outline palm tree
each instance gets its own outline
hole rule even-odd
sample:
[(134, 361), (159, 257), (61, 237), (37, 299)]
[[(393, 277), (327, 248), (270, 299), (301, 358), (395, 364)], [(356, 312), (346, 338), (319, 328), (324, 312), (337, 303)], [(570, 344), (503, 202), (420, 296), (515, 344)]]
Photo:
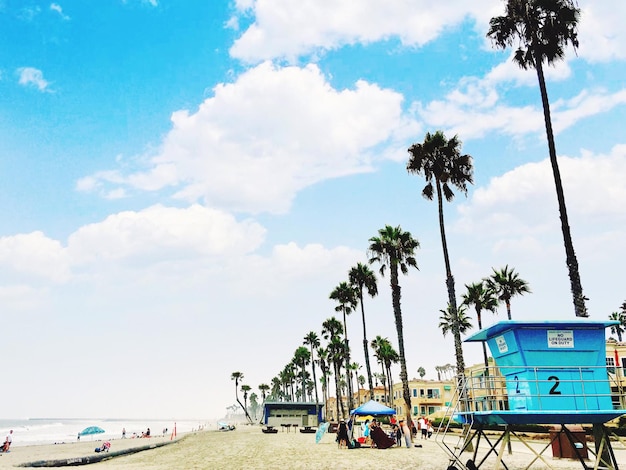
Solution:
[(458, 307), (455, 315), (453, 310), (449, 304), (446, 310), (440, 310), (441, 313), (439, 327), (442, 331), (444, 338), (448, 332), (455, 331), (456, 328), (462, 334), (464, 334), (473, 327), (469, 318), (466, 307), (462, 305)]
[(378, 231), (378, 235), (369, 239), (370, 243), (368, 252), (370, 265), (375, 262), (380, 264), (380, 274), (384, 277), (385, 270), (389, 266), (390, 274), (390, 284), (392, 292), (392, 303), (398, 339), (399, 354), (401, 369), (400, 376), (403, 386), (403, 397), (405, 402), (407, 423), (411, 423), (411, 400), (409, 387), (404, 343), (401, 304), (401, 288), (398, 281), (399, 271), (404, 274), (408, 274), (408, 267), (418, 268), (415, 257), (415, 251), (419, 246), (419, 242), (411, 236), (410, 232), (404, 232), (399, 226), (395, 227), (387, 225)]
[(610, 326), (610, 330), (612, 334), (616, 334), (618, 337), (618, 342), (622, 343), (622, 334), (626, 331), (624, 327), (626, 326), (626, 315), (622, 312), (613, 312), (609, 315), (609, 319), (615, 321), (619, 321), (619, 324)]
[(392, 389), (393, 391), (393, 377), (391, 371), (391, 366), (399, 361), (399, 354), (396, 352), (388, 338), (377, 336), (375, 340), (372, 341), (371, 345), (375, 356), (381, 366), (382, 373), (378, 375), (381, 380), (384, 390), (385, 401), (390, 405), (392, 404), (390, 399), (393, 398)]
[(361, 309), (363, 329), (363, 345), (366, 368), (370, 393), (370, 399), (374, 400), (374, 394), (372, 376), (369, 358), (369, 351), (366, 330), (366, 325), (364, 309), (363, 294), (365, 288), (369, 296), (373, 298), (377, 295), (377, 281), (374, 272), (366, 265), (360, 262), (349, 271), (349, 282), (356, 292)]
[(377, 359), (381, 367), (381, 373), (377, 376), (381, 379), (384, 390), (384, 396), (387, 397), (386, 378), (386, 372), (384, 359), (385, 353), (384, 355), (383, 349), (387, 347), (387, 345), (391, 346), (388, 339), (377, 335), (375, 339), (371, 341), (371, 345), (374, 355)]
[(247, 385), (242, 385), (241, 388), (242, 393), (243, 391), (244, 397), (244, 402), (246, 413), (246, 415), (249, 419), (251, 425), (252, 423), (252, 419), (248, 414), (248, 404), (247, 406), (248, 393), (251, 389), (251, 387)]
[(263, 383), (258, 386), (258, 389), (261, 391), (263, 403), (266, 399), (267, 393), (270, 389), (270, 386), (264, 383)]
[(325, 405), (328, 401), (328, 390), (327, 386), (328, 382), (328, 377), (330, 370), (329, 365), (327, 361), (329, 356), (328, 350), (322, 347), (318, 347), (317, 352), (318, 360), (317, 358), (318, 365), (321, 371), (322, 375), (320, 382), (322, 386), (323, 398), (323, 402)]
[(331, 293), (329, 298), (336, 301), (339, 304), (335, 307), (335, 311), (342, 312), (343, 316), (344, 337), (347, 383), (348, 405), (350, 410), (354, 408), (353, 405), (352, 386), (350, 378), (349, 366), (350, 360), (350, 353), (347, 329), (347, 323), (346, 318), (356, 307), (357, 298), (355, 289), (348, 282), (341, 282)]
[(305, 366), (310, 363), (311, 357), (310, 351), (305, 346), (301, 346), (296, 349), (294, 356), (294, 364), (296, 364), (300, 367), (301, 371), (301, 393), (302, 401), (306, 401), (305, 398), (306, 394), (305, 393)]
[(544, 118), (550, 158), (556, 190), (568, 270), (576, 317), (585, 317), (589, 315), (585, 304), (586, 298), (583, 294), (578, 264), (573, 245), (567, 213), (553, 133), (548, 95), (543, 70), (544, 61), (549, 65), (564, 58), (566, 45), (571, 44), (575, 50), (578, 46), (577, 29), (580, 12), (573, 0), (507, 0), (505, 15), (492, 18), (487, 36), (494, 42), (496, 47), (503, 49), (514, 44), (518, 46), (513, 59), (522, 69), (534, 68), (537, 74), (544, 113)]
[[(472, 156), (460, 154), (461, 142), (456, 135), (448, 140), (442, 131), (438, 131), (433, 134), (427, 133), (422, 144), (414, 144), (409, 148), (410, 158), (407, 164), (407, 171), (412, 174), (423, 175), (426, 180), (426, 184), (421, 193), (426, 199), (431, 200), (437, 195), (439, 222), (446, 274), (446, 283), (448, 294), (448, 303), (455, 312), (457, 308), (454, 279), (451, 269), (445, 230), (443, 210), (443, 197), (449, 202), (454, 198), (453, 187), (467, 195), (467, 183), (473, 183)], [(460, 336), (459, 332), (454, 327), (453, 332), (455, 344), (458, 377), (463, 375), (465, 367)]]
[(392, 365), (399, 361), (399, 356), (389, 341), (385, 341), (382, 346), (379, 352), (384, 368), (386, 377), (386, 382), (388, 386), (390, 402), (390, 406), (393, 406), (393, 401), (394, 399), (392, 391), (393, 391), (393, 376), (391, 370)]
[(233, 372), (231, 375), (231, 380), (234, 380), (235, 382), (236, 401), (244, 411), (245, 414), (250, 423), (252, 423), (252, 420), (248, 413), (247, 409), (241, 402), (238, 396), (239, 382), (243, 380), (244, 376), (243, 373), (236, 371), (238, 372)]
[(418, 374), (422, 380), (426, 373), (424, 367), (419, 367), (417, 370)]
[[(343, 402), (341, 399), (341, 392), (339, 384), (341, 364), (343, 364), (345, 342), (344, 344), (339, 337), (343, 334), (343, 328), (341, 323), (335, 317), (331, 317), (323, 322), (322, 327), (322, 335), (324, 339), (329, 341), (327, 346), (328, 356), (328, 360), (332, 363), (335, 375), (335, 386), (337, 398), (337, 420), (341, 416), (344, 416)], [(340, 416), (339, 410), (341, 406), (342, 412)]]
[(311, 364), (313, 379), (315, 396), (316, 408), (316, 416), (318, 416), (318, 405), (319, 401), (318, 394), (317, 382), (315, 368), (315, 362), (316, 362), (314, 353), (315, 349), (320, 348), (320, 341), (317, 335), (314, 331), (310, 331), (304, 338), (304, 344), (310, 347)]
[[(466, 293), (462, 295), (463, 300), (462, 304), (469, 307), (469, 306), (474, 305), (477, 317), (478, 329), (482, 331), (482, 310), (487, 310), (496, 314), (498, 302), (494, 291), (486, 287), (484, 280), (470, 285), (465, 284), (466, 289)], [(486, 373), (488, 374), (488, 368), (489, 366), (486, 346), (485, 342), (482, 342), (483, 355)]]
[(512, 319), (511, 314), (510, 299), (514, 296), (519, 295), (523, 295), (527, 293), (531, 293), (528, 282), (520, 278), (513, 268), (509, 269), (508, 265), (507, 265), (499, 271), (492, 268), (493, 273), (490, 277), (483, 280), (486, 284), (487, 289), (492, 290), (498, 297), (498, 299), (504, 301), (507, 309), (507, 313), (508, 321)]

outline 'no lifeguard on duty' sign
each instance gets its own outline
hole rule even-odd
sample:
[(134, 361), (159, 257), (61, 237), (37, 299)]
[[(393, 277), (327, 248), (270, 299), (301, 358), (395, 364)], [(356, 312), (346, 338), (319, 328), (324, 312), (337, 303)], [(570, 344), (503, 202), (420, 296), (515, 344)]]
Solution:
[(547, 338), (548, 348), (574, 348), (574, 339), (573, 330), (547, 330)]

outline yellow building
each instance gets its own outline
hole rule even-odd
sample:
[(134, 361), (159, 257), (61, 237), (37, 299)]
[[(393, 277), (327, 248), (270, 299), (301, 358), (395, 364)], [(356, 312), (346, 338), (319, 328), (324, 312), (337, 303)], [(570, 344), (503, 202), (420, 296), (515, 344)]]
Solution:
[[(439, 381), (419, 379), (413, 379), (409, 380), (409, 390), (411, 398), (411, 415), (415, 418), (421, 416), (429, 416), (436, 417), (438, 413), (445, 410), (452, 405), (452, 400), (454, 395), (455, 387), (454, 381), (450, 380)], [(405, 416), (406, 414), (402, 383), (398, 382), (393, 384), (393, 402), (390, 406), (395, 408), (399, 416)]]

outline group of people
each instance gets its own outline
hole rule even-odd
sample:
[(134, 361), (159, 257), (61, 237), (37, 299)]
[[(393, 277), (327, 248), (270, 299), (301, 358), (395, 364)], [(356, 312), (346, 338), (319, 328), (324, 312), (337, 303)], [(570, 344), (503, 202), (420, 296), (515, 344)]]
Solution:
[[(403, 439), (406, 447), (408, 448), (412, 447), (412, 439), (413, 435), (421, 434), (421, 439), (429, 439), (432, 435), (434, 431), (432, 424), (428, 419), (423, 416), (418, 419), (417, 425), (412, 421), (410, 427), (403, 418), (397, 421), (393, 417), (391, 420), (391, 431), (387, 433), (383, 430), (379, 421), (375, 417), (372, 421), (366, 420), (361, 426), (361, 432), (365, 442), (376, 448), (385, 449), (394, 446), (401, 447)], [(339, 448), (351, 448), (358, 445), (352, 438), (352, 419), (349, 421), (341, 420), (338, 425), (336, 440)]]

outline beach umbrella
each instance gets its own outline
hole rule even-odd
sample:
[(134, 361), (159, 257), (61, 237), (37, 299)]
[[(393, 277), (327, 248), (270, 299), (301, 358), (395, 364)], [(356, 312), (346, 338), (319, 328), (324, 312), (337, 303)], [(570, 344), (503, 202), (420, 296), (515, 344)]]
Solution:
[(86, 428), (79, 433), (80, 436), (84, 436), (91, 435), (100, 434), (105, 432), (103, 429), (97, 426), (91, 426)]
[(317, 431), (316, 432), (315, 439), (316, 443), (319, 443), (324, 435), (328, 429), (330, 425), (330, 423), (326, 422), (319, 426)]

